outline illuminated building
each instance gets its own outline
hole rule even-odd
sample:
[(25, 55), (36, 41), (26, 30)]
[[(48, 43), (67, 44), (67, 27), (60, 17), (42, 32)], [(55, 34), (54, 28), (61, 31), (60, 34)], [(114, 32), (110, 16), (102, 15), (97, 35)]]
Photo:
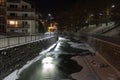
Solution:
[(55, 23), (51, 23), (49, 27), (48, 25), (48, 32), (56, 32), (57, 30), (57, 23), (53, 22)]
[[(4, 19), (5, 23), (4, 21), (5, 26), (4, 27), (4, 31), (2, 29), (0, 25), (0, 30), (4, 32), (5, 32), (14, 33), (14, 32), (17, 33), (21, 33), (32, 34), (36, 33), (37, 28), (36, 25), (36, 15), (35, 10), (36, 9), (32, 8), (32, 5), (22, 0), (10, 0), (4, 1), (6, 0), (0, 0), (0, 4), (3, 4), (4, 6), (4, 10), (5, 12), (3, 13), (5, 18)], [(0, 21), (0, 23), (4, 24), (3, 23), (3, 18), (1, 23)], [(2, 13), (1, 10), (0, 13)], [(1, 20), (1, 16), (0, 18)]]
[(6, 28), (6, 19), (5, 21), (6, 17), (6, 6), (5, 8), (6, 4), (6, 0), (0, 0), (0, 33), (4, 33)]
[(32, 8), (31, 4), (28, 3), (21, 0), (15, 1), (17, 0), (9, 0), (7, 3), (7, 32), (14, 32), (23, 33), (27, 33), (34, 34), (35, 32), (35, 28), (36, 24), (35, 19), (35, 10), (36, 9)]

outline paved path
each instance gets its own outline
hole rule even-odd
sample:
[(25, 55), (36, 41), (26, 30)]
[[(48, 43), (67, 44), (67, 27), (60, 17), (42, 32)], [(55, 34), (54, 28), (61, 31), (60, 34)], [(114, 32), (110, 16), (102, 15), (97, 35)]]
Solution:
[(120, 72), (118, 71), (105, 60), (101, 55), (97, 53), (96, 55), (92, 56), (93, 55), (82, 56), (78, 56), (71, 58), (74, 60), (78, 62), (78, 65), (79, 63), (82, 67), (83, 65), (83, 68), (81, 72), (76, 73), (72, 74), (72, 77), (78, 80), (120, 80)]

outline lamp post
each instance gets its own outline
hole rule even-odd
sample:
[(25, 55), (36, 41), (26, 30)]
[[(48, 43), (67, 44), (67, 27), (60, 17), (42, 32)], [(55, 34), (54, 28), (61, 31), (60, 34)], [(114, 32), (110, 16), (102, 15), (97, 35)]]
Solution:
[(48, 28), (52, 27), (51, 26), (51, 22), (52, 16), (49, 12), (48, 17), (48, 21), (47, 19), (48, 23), (48, 27), (47, 31), (49, 29), (50, 33), (50, 38), (51, 36), (51, 29)]
[(115, 5), (110, 6), (113, 8), (115, 8)]
[(115, 9), (115, 5), (111, 5), (110, 7), (107, 7), (106, 12), (106, 26), (108, 22), (108, 18), (109, 20), (111, 16), (111, 12), (114, 7)]

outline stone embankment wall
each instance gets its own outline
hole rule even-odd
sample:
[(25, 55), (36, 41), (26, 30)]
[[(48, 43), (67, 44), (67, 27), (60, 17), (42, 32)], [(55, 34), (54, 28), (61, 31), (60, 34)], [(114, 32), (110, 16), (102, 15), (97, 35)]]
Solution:
[(14, 71), (15, 69), (19, 69), (20, 68), (25, 64), (26, 64), (26, 62), (34, 58), (39, 55), (39, 54), (43, 49), (47, 49), (49, 47), (58, 40), (57, 39), (56, 37), (50, 37), (52, 38), (42, 39), (44, 40), (39, 40), (35, 42), (33, 42), (26, 44), (22, 45), (9, 48), (1, 50), (0, 51), (0, 80), (2, 80), (2, 78), (6, 76), (10, 73)]

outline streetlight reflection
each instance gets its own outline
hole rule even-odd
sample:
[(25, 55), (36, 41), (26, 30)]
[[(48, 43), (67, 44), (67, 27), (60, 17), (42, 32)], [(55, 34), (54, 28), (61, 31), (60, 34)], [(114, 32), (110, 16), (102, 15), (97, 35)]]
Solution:
[(55, 65), (53, 63), (53, 58), (51, 57), (47, 57), (43, 59), (42, 62), (43, 66), (42, 64), (42, 72), (44, 73), (53, 72), (55, 67)]

